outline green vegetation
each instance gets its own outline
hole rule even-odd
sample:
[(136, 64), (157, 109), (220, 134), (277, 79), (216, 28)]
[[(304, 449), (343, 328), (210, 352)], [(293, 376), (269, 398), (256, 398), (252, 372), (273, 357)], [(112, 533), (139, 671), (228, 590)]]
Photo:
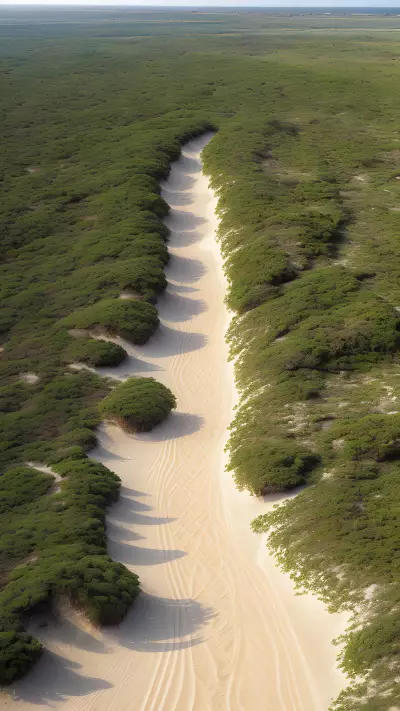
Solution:
[(142, 432), (150, 430), (165, 419), (172, 409), (176, 407), (176, 399), (171, 391), (153, 378), (139, 377), (129, 379), (112, 391), (101, 403), (101, 411), (105, 416), (113, 419), (124, 428), (133, 431)]
[(301, 449), (289, 439), (281, 439), (263, 438), (256, 443), (252, 442), (239, 448), (232, 454), (229, 467), (234, 474), (234, 478), (239, 490), (246, 488), (253, 494), (260, 496), (264, 494), (291, 489), (306, 482), (308, 473), (315, 467), (319, 460), (317, 456)]
[(28, 635), (11, 631), (0, 632), (0, 678), (3, 684), (8, 684), (22, 677), (40, 657), (43, 651), (42, 646), (39, 641)]
[(127, 356), (126, 351), (122, 347), (117, 344), (99, 339), (83, 338), (77, 338), (75, 342), (71, 343), (67, 350), (65, 355), (66, 361), (70, 363), (76, 361), (81, 362), (89, 366), (117, 366), (124, 361)]
[(157, 309), (150, 303), (143, 301), (119, 300), (103, 300), (93, 305), (75, 312), (65, 319), (66, 325), (83, 329), (89, 329), (102, 331), (111, 336), (118, 335), (138, 345), (144, 344), (155, 331), (158, 325)]
[[(117, 570), (104, 549), (104, 507), (114, 498), (96, 491), (85, 452), (92, 446), (109, 384), (90, 372), (69, 373), (67, 364), (76, 360), (92, 365), (117, 364), (124, 354), (109, 344), (68, 333), (73, 327), (119, 335), (144, 343), (157, 328), (156, 297), (164, 287), (168, 232), (162, 221), (168, 210), (158, 188), (183, 142), (209, 128), (219, 131), (205, 151), (205, 166), (220, 197), (221, 241), (230, 287), (227, 304), (238, 313), (228, 333), (243, 399), (233, 423), (229, 449), (237, 484), (257, 494), (309, 484), (300, 494), (253, 524), (257, 530), (269, 530), (269, 544), (299, 584), (316, 592), (336, 608), (362, 606), (364, 617), (347, 635), (341, 663), (355, 681), (335, 702), (339, 711), (388, 711), (400, 704), (398, 683), (398, 543), (399, 447), (398, 443), (400, 258), (399, 240), (400, 172), (398, 84), (399, 78), (398, 17), (375, 16), (271, 15), (267, 13), (190, 13), (183, 11), (39, 10), (34, 24), (29, 10), (6, 8), (0, 14), (2, 72), (2, 216), (3, 242), (0, 321), (3, 347), (1, 404), (3, 491), (15, 477), (21, 484), (4, 497), (14, 511), (1, 527), (4, 570), (0, 604), (5, 613), (1, 643), (4, 681), (20, 675), (39, 653), (37, 644), (24, 634), (20, 614), (62, 591), (97, 621), (109, 621), (109, 582)], [(33, 480), (21, 467), (26, 461), (47, 462), (63, 474), (62, 495), (49, 492), (49, 479), (32, 470)], [(121, 614), (137, 585), (119, 566), (116, 593)], [(131, 381), (108, 395), (117, 408), (132, 406)], [(118, 299), (124, 289), (139, 297), (132, 302)], [(92, 601), (84, 570), (95, 581)], [(25, 382), (22, 373), (37, 373), (38, 382)]]
[[(53, 475), (42, 473), (31, 467), (21, 467), (10, 469), (0, 478), (1, 488), (0, 524), (2, 533), (0, 545), (0, 571), (2, 580), (7, 582), (0, 592), (0, 646), (1, 650), (0, 683), (9, 683), (23, 674), (40, 655), (41, 645), (22, 630), (22, 615), (49, 604), (55, 596), (65, 595), (96, 624), (115, 624), (121, 620), (130, 604), (139, 592), (138, 578), (123, 566), (112, 561), (107, 554), (105, 530), (105, 509), (118, 497), (120, 482), (118, 477), (101, 464), (90, 461), (76, 448), (71, 459), (62, 459), (53, 469), (62, 477), (61, 492), (48, 490), (54, 481)], [(24, 563), (12, 569), (20, 561)]]

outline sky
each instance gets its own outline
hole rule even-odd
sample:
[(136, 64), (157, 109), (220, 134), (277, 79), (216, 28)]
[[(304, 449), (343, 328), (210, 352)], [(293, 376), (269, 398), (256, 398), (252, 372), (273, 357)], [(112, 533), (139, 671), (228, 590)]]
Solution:
[(65, 6), (69, 5), (99, 6), (129, 6), (152, 7), (156, 6), (163, 7), (199, 7), (203, 6), (210, 7), (272, 7), (276, 8), (293, 7), (337, 8), (341, 7), (364, 8), (370, 7), (379, 8), (400, 8), (400, 0), (0, 0), (0, 5), (42, 5)]

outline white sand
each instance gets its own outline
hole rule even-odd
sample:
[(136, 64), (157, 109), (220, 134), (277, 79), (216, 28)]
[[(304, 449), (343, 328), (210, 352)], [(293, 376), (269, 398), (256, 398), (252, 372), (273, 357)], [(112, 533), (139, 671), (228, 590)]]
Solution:
[(54, 483), (47, 491), (47, 496), (55, 493), (59, 493), (61, 490), (61, 483), (63, 478), (61, 476), (48, 466), (30, 461), (26, 461), (26, 465), (44, 473), (51, 474), (54, 478)]
[(27, 372), (29, 373), (21, 373), (19, 378), (29, 384), (35, 384), (39, 381), (40, 377), (33, 373)]
[(15, 698), (2, 696), (0, 707), (26, 711), (45, 707), (78, 711), (324, 711), (343, 685), (343, 679), (335, 667), (335, 650), (330, 641), (344, 629), (345, 616), (330, 616), (314, 597), (295, 597), (289, 578), (276, 569), (261, 537), (251, 533), (249, 524), (254, 515), (272, 505), (237, 492), (224, 468), (223, 448), (236, 396), (224, 338), (229, 319), (223, 300), (226, 288), (214, 235), (217, 224), (215, 213), (216, 200), (202, 174), (199, 155), (207, 137), (188, 143), (162, 191), (173, 208), (168, 221), (171, 232), (168, 289), (159, 304), (162, 327), (146, 346), (137, 349), (124, 343), (130, 355), (129, 361), (110, 371), (123, 377), (129, 373), (153, 376), (172, 388), (178, 399), (178, 410), (150, 434), (132, 436), (111, 425), (103, 426), (94, 456), (120, 475), (123, 483), (121, 499), (109, 514), (109, 554), (139, 573), (144, 591), (124, 622), (117, 629), (95, 630), (76, 613), (36, 631), (50, 650), (33, 672), (15, 687)]

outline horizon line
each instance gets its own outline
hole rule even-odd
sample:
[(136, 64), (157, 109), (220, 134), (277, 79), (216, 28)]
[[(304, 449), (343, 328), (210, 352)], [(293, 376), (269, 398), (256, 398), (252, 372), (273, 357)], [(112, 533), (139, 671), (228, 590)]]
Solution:
[(155, 8), (166, 9), (176, 8), (193, 10), (198, 8), (215, 10), (222, 9), (240, 9), (251, 10), (255, 9), (286, 10), (313, 10), (320, 9), (329, 10), (346, 9), (351, 10), (374, 9), (382, 11), (388, 10), (389, 11), (400, 10), (400, 2), (398, 6), (381, 6), (377, 4), (369, 4), (368, 0), (364, 4), (354, 5), (347, 4), (326, 5), (322, 3), (317, 5), (291, 5), (287, 4), (275, 5), (264, 4), (252, 5), (245, 4), (245, 0), (242, 0), (244, 4), (231, 4), (211, 5), (207, 3), (188, 4), (188, 5), (173, 3), (169, 5), (159, 3), (145, 4), (133, 2), (90, 2), (90, 0), (83, 2), (58, 2), (58, 0), (51, 0), (48, 2), (30, 2), (14, 0), (11, 2), (0, 2), (0, 8), (3, 7), (23, 6), (28, 7), (46, 7), (50, 6), (59, 8), (82, 7), (97, 7), (128, 8), (135, 7), (143, 9)]

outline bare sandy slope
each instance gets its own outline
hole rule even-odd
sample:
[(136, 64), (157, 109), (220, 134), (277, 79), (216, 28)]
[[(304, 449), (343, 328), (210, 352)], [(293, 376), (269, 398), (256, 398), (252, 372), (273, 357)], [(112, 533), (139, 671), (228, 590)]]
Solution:
[(132, 374), (150, 374), (172, 388), (178, 399), (178, 410), (150, 434), (133, 437), (110, 425), (103, 427), (94, 456), (120, 475), (123, 483), (121, 501), (110, 511), (108, 531), (110, 555), (139, 573), (144, 592), (120, 628), (96, 631), (76, 614), (67, 610), (67, 618), (35, 630), (52, 653), (47, 653), (31, 675), (15, 687), (15, 701), (3, 695), (1, 706), (23, 711), (46, 707), (76, 711), (311, 711), (324, 711), (344, 683), (335, 666), (335, 650), (330, 641), (344, 628), (344, 617), (328, 615), (315, 598), (294, 596), (290, 581), (275, 568), (262, 539), (249, 532), (250, 518), (271, 505), (235, 491), (231, 478), (224, 470), (223, 448), (235, 398), (232, 369), (227, 363), (227, 348), (223, 338), (229, 321), (223, 302), (226, 287), (214, 235), (216, 230), (215, 199), (201, 170), (200, 152), (207, 140), (206, 136), (187, 145), (180, 160), (174, 164), (162, 194), (172, 207), (168, 222), (171, 232), (168, 289), (159, 304), (162, 326), (153, 339), (143, 348), (128, 347), (130, 360), (112, 372), (122, 378)]

